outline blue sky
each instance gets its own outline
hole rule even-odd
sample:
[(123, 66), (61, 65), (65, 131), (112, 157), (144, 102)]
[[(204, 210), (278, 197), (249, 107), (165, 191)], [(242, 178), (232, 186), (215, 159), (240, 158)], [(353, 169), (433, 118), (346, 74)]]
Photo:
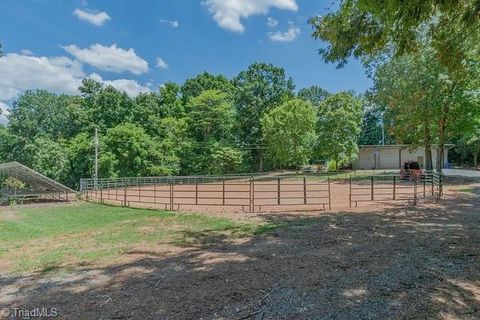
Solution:
[(331, 64), (325, 64), (317, 53), (322, 44), (311, 37), (311, 27), (306, 23), (309, 17), (331, 10), (332, 1), (310, 0), (128, 0), (117, 1), (81, 0), (1, 0), (0, 5), (0, 42), (3, 46), (4, 57), (0, 58), (0, 107), (5, 108), (26, 89), (43, 88), (58, 92), (75, 93), (79, 78), (90, 77), (111, 84), (134, 95), (141, 91), (155, 90), (166, 81), (182, 82), (186, 79), (204, 71), (223, 74), (232, 77), (255, 61), (272, 63), (285, 68), (288, 75), (294, 78), (298, 89), (316, 84), (330, 91), (352, 90), (363, 93), (371, 84), (358, 61), (352, 60), (345, 68), (338, 70)]

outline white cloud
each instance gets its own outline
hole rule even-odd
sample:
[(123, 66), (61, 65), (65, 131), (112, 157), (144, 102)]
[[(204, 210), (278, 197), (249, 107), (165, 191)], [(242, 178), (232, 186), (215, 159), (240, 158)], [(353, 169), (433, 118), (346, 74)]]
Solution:
[(245, 29), (241, 22), (241, 18), (247, 18), (253, 15), (266, 14), (268, 13), (271, 7), (273, 7), (284, 10), (298, 11), (298, 6), (295, 0), (204, 0), (202, 3), (206, 6), (213, 15), (213, 17), (219, 26), (225, 29), (236, 32), (243, 32)]
[(0, 101), (0, 124), (5, 124), (9, 121), (8, 120), (7, 116), (10, 114), (8, 106), (4, 103)]
[(134, 97), (142, 93), (148, 93), (152, 90), (147, 86), (143, 86), (136, 81), (135, 80), (125, 79), (107, 80), (103, 80), (101, 76), (95, 73), (93, 73), (88, 77), (94, 80), (102, 83), (106, 85), (110, 85), (120, 91), (125, 92), (130, 96)]
[(275, 18), (271, 17), (268, 17), (266, 23), (268, 27), (273, 27), (271, 28), (278, 26), (279, 22)]
[[(84, 72), (81, 62), (64, 56), (56, 57), (39, 57), (14, 53), (8, 53), (0, 58), (0, 101), (0, 106), (2, 110), (6, 108), (5, 103), (13, 100), (19, 97), (24, 91), (29, 90), (44, 89), (57, 93), (78, 94), (78, 87), (81, 86), (82, 79), (89, 77), (107, 85), (111, 85), (119, 90), (124, 91), (131, 96), (135, 96), (142, 92), (151, 92), (150, 88), (141, 84), (134, 80), (128, 79), (103, 80), (100, 75), (96, 74), (88, 75)], [(4, 117), (0, 116), (4, 121)]]
[(21, 54), (24, 55), (33, 55), (33, 52), (32, 51), (27, 49), (23, 49), (22, 51), (21, 49)]
[(74, 10), (73, 14), (78, 18), (83, 21), (89, 22), (90, 23), (96, 26), (101, 26), (107, 21), (111, 19), (111, 17), (105, 12), (98, 12), (86, 11), (78, 8)]
[(7, 101), (18, 97), (23, 91), (31, 89), (44, 89), (56, 92), (76, 93), (78, 87), (81, 83), (81, 79), (85, 76), (80, 63), (67, 57), (39, 57), (24, 55), (13, 53), (9, 53), (0, 58), (0, 93), (0, 100)]
[(166, 69), (168, 68), (168, 64), (162, 59), (163, 58), (157, 57), (156, 62), (157, 60), (157, 68), (162, 69)]
[(74, 45), (62, 47), (68, 52), (81, 62), (85, 63), (104, 71), (119, 72), (129, 71), (132, 73), (137, 75), (145, 73), (149, 71), (148, 62), (143, 59), (136, 54), (134, 49), (131, 48), (127, 50), (120, 48), (115, 44), (109, 47), (98, 44), (94, 44), (88, 48), (82, 49)]
[(179, 27), (179, 22), (177, 20), (173, 20), (161, 19), (160, 21), (161, 23), (165, 23), (169, 25), (173, 28), (175, 28)]
[(297, 37), (300, 33), (300, 29), (296, 26), (290, 22), (290, 26), (288, 30), (284, 32), (280, 32), (280, 31), (273, 33), (267, 33), (269, 34), (269, 38), (273, 41), (280, 42), (291, 42), (297, 38)]

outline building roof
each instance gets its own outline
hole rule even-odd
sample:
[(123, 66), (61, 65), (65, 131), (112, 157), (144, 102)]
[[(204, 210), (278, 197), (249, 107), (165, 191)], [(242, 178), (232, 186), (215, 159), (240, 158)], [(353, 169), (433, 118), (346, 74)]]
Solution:
[(75, 191), (61, 184), (56, 181), (45, 176), (17, 162), (10, 162), (8, 163), (0, 164), (0, 173), (13, 177), (29, 185), (32, 189), (44, 191), (55, 192), (60, 192), (75, 193)]

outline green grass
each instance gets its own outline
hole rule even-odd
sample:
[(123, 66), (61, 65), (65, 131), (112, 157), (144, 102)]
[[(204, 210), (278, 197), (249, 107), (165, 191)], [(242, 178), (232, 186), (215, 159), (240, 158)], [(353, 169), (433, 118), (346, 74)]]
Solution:
[(459, 192), (470, 193), (474, 194), (478, 192), (476, 188), (462, 188), (464, 189), (459, 189)]
[(146, 245), (154, 250), (156, 245), (165, 245), (188, 246), (207, 245), (215, 242), (262, 233), (269, 232), (280, 226), (273, 224), (255, 225), (235, 222), (224, 218), (213, 218), (204, 215), (124, 208), (94, 204), (76, 204), (44, 207), (17, 207), (4, 212), (0, 211), (0, 270), (7, 272), (36, 271), (47, 271), (74, 268), (95, 263), (112, 263), (122, 258), (124, 254)]

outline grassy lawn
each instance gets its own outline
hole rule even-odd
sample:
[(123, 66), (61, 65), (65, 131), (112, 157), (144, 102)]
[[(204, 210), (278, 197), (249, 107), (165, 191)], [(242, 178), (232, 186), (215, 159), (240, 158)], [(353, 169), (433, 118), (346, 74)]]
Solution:
[(47, 271), (85, 266), (94, 263), (109, 263), (113, 262), (140, 245), (160, 245), (193, 246), (228, 238), (242, 237), (270, 230), (273, 226), (236, 223), (227, 219), (207, 217), (203, 215), (123, 208), (94, 204), (74, 204), (57, 206), (0, 208), (0, 269), (2, 273), (32, 271)]

